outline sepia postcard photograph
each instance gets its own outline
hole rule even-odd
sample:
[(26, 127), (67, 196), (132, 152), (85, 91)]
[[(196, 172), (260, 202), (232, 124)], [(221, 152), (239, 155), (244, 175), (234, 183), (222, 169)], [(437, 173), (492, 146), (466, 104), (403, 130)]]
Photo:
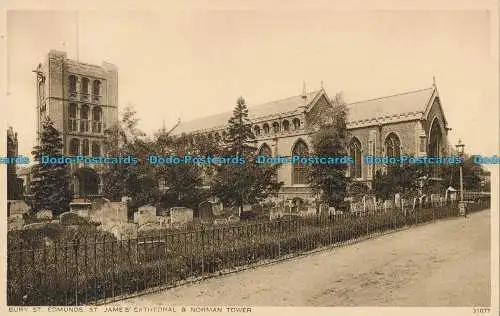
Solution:
[(1, 142), (0, 164), (2, 217), (1, 258), (4, 264), (0, 304), (5, 313), (217, 313), (361, 315), (374, 314), (498, 315), (499, 288), (498, 217), (499, 111), (498, 17), (500, 8), (496, 1), (129, 1), (3, 1), (0, 34)]

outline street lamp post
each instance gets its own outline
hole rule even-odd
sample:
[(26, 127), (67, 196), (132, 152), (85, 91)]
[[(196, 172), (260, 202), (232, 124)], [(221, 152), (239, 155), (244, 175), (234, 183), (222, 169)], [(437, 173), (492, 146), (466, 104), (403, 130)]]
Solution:
[[(465, 215), (465, 208), (463, 196), (463, 170), (462, 166), (463, 164), (463, 160), (460, 166), (460, 204), (459, 208), (460, 212), (460, 215)], [(457, 146), (456, 147), (458, 155), (463, 159), (464, 153), (464, 148), (465, 146), (459, 138)]]

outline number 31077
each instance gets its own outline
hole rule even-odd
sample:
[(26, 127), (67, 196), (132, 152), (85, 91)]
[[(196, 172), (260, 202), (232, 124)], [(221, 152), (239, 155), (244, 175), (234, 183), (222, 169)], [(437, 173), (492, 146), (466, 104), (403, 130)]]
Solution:
[(489, 313), (491, 310), (491, 308), (473, 308), (473, 313), (476, 314), (480, 314)]

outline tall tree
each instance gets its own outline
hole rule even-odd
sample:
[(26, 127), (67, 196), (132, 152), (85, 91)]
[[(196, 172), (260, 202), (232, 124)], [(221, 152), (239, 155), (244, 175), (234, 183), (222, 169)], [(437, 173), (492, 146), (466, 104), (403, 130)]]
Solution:
[[(320, 119), (317, 126), (318, 130), (314, 135), (312, 139), (314, 154), (318, 156), (329, 156), (340, 157), (347, 156), (347, 145), (349, 134), (347, 127), (347, 108), (341, 94), (337, 94), (332, 101), (334, 107), (326, 109), (318, 116)], [(344, 200), (347, 195), (347, 191), (349, 180), (345, 175), (348, 165), (344, 164), (313, 164), (308, 168), (309, 174), (309, 179), (311, 186), (315, 192), (320, 194), (321, 200), (338, 209), (346, 209), (347, 206)]]
[(225, 151), (227, 154), (241, 157), (245, 159), (245, 164), (224, 164), (217, 167), (216, 172), (211, 188), (214, 195), (218, 197), (227, 205), (238, 206), (241, 212), (244, 204), (251, 203), (256, 203), (277, 192), (283, 184), (277, 182), (276, 175), (279, 165), (271, 165), (257, 164), (256, 159), (257, 155), (256, 150), (252, 143), (255, 138), (251, 128), (251, 123), (248, 117), (248, 110), (244, 100), (241, 96), (237, 101), (232, 117), (228, 120), (229, 126), (229, 132), (227, 138), (223, 140), (225, 145)]
[(251, 123), (248, 117), (248, 109), (243, 97), (238, 97), (236, 106), (233, 111), (233, 116), (229, 120), (229, 129), (227, 138), (224, 141), (229, 154), (240, 156), (244, 156), (255, 151), (257, 149), (250, 144), (255, 138), (251, 128)]
[(32, 152), (37, 163), (32, 167), (33, 179), (31, 183), (31, 189), (34, 195), (34, 209), (39, 210), (48, 209), (52, 210), (53, 214), (57, 215), (68, 210), (71, 199), (69, 166), (64, 164), (55, 164), (41, 163), (42, 156), (48, 156), (56, 159), (63, 156), (63, 145), (60, 133), (54, 126), (51, 120), (48, 118), (42, 122), (42, 126), (39, 145), (35, 146)]

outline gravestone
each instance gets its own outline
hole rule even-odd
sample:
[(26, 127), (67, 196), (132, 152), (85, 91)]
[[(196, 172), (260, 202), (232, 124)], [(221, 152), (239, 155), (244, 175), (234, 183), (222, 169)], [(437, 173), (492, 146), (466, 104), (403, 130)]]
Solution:
[(50, 210), (41, 210), (36, 213), (36, 218), (42, 220), (52, 220), (53, 216), (52, 211)]
[(25, 214), (29, 213), (30, 209), (30, 208), (26, 202), (22, 200), (9, 200), (7, 201), (8, 213), (9, 215), (24, 214)]
[(394, 197), (394, 202), (395, 206), (399, 208), (401, 205), (401, 197), (399, 193), (396, 193)]
[(193, 220), (193, 210), (185, 207), (175, 207), (170, 209), (170, 223), (173, 225), (184, 225)]
[(199, 204), (199, 215), (200, 219), (208, 221), (212, 221), (214, 217), (214, 213), (213, 208), (214, 203), (210, 201), (205, 201)]
[(25, 225), (25, 221), (23, 218), (16, 215), (12, 216), (9, 216), (8, 221), (8, 231), (19, 230), (23, 229), (24, 223)]
[(66, 213), (62, 213), (59, 217), (60, 224), (65, 226), (78, 225), (83, 225), (88, 224), (88, 221), (83, 218), (75, 213), (71, 212), (64, 212)]

